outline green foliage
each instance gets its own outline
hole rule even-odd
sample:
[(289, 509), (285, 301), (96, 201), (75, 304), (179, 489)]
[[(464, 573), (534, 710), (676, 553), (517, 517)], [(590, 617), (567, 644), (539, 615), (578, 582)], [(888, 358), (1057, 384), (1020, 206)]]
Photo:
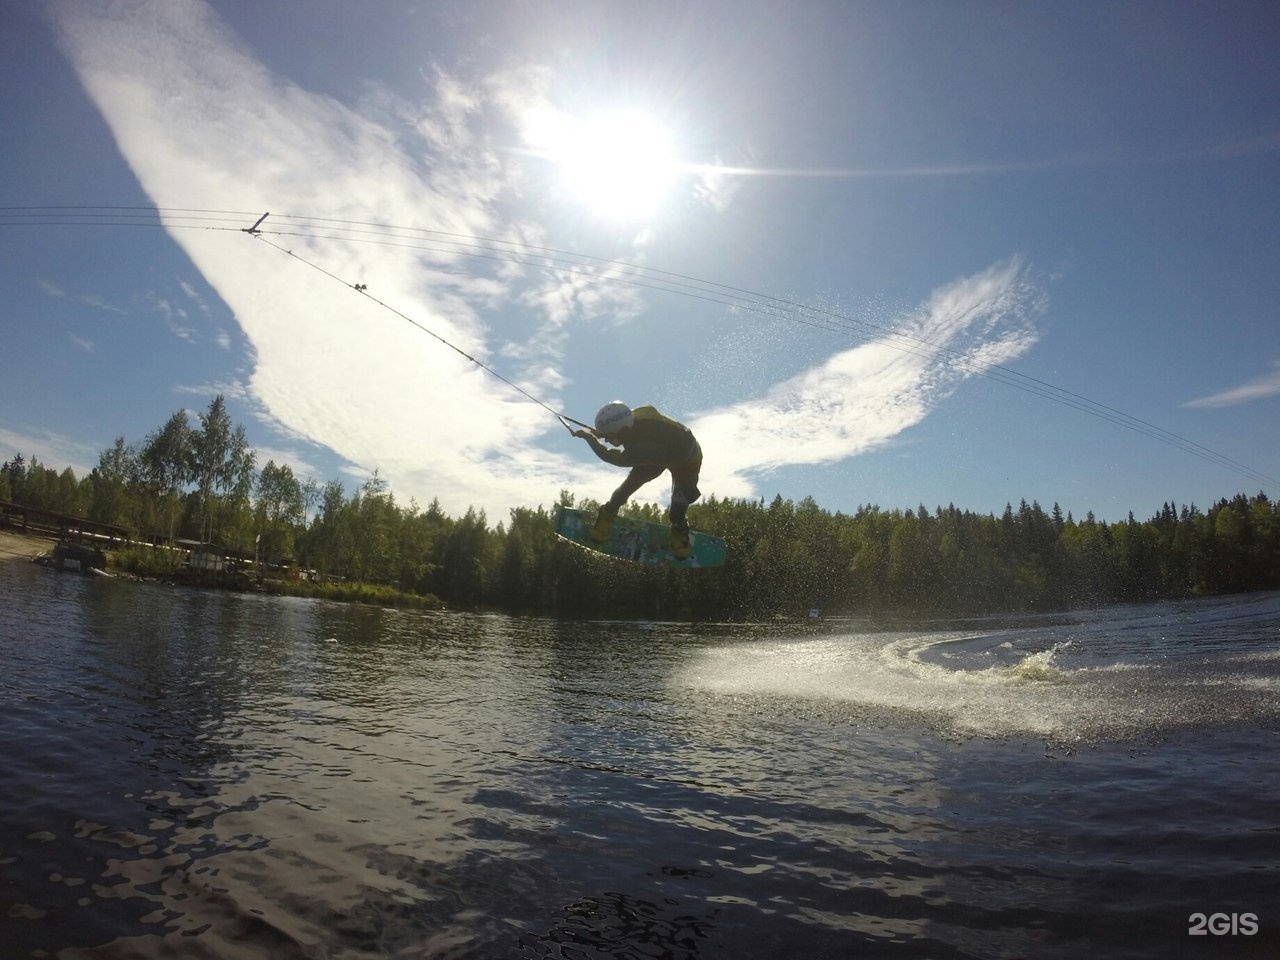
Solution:
[[(149, 435), (141, 450), (135, 457), (135, 469), (168, 519), (169, 535), (172, 539), (182, 486), (193, 476), (196, 438), (190, 427), (185, 410), (181, 410), (174, 413), (162, 428)], [(121, 437), (117, 442), (117, 448), (124, 442)], [(119, 456), (114, 449), (110, 454)]]
[[(258, 474), (242, 428), (232, 425), (218, 396), (193, 431), (179, 412), (138, 448), (118, 438), (83, 481), (17, 455), (0, 466), (0, 499), (129, 527), (144, 538), (214, 538), (232, 554), (270, 567), (288, 559), (320, 581), (268, 579), (265, 590), (383, 604), (436, 603), (562, 615), (729, 618), (802, 617), (815, 606), (830, 614), (909, 612), (941, 615), (1048, 609), (1280, 588), (1280, 507), (1262, 493), (1220, 501), (1207, 511), (1167, 503), (1149, 520), (1107, 524), (1089, 514), (1079, 523), (1056, 504), (1047, 514), (1037, 502), (1008, 505), (999, 517), (946, 507), (885, 510), (869, 504), (851, 515), (826, 511), (813, 501), (704, 499), (691, 507), (691, 526), (726, 539), (730, 551), (723, 569), (669, 571), (612, 560), (559, 540), (551, 533), (554, 508), (516, 508), (492, 529), (482, 510), (451, 519), (436, 502), (401, 506), (376, 471), (349, 498), (341, 482), (302, 481), (270, 460)], [(146, 576), (177, 576), (178, 554), (143, 549), (116, 553), (116, 566)], [(658, 506), (632, 504), (627, 514), (661, 520)], [(561, 490), (557, 505), (575, 506), (574, 495)], [(587, 499), (575, 505), (590, 511), (599, 504)]]
[(288, 465), (278, 466), (270, 459), (258, 476), (256, 484), (257, 497), (254, 513), (258, 556), (266, 558), (270, 562), (281, 562), (293, 553), (295, 532), (305, 520), (305, 502), (303, 488)]
[(88, 490), (82, 487), (69, 467), (59, 471), (42, 465), (33, 457), (28, 461), (18, 454), (0, 466), (0, 498), (36, 508), (74, 516), (84, 515)]
[(182, 551), (163, 548), (141, 547), (130, 547), (121, 550), (113, 551), (109, 554), (109, 565), (111, 569), (144, 578), (171, 579), (186, 569), (186, 554)]

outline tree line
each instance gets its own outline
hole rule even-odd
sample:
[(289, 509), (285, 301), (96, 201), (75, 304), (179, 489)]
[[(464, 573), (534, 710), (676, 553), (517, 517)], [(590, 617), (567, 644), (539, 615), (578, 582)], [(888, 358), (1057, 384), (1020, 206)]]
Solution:
[[(259, 469), (242, 427), (232, 424), (220, 394), (194, 420), (181, 410), (140, 442), (129, 444), (120, 436), (83, 479), (17, 456), (0, 466), (0, 499), (126, 527), (143, 538), (214, 541), (242, 554), (316, 570), (322, 576), (387, 586), (460, 606), (573, 615), (618, 614), (660, 617), (755, 618), (804, 615), (813, 608), (828, 614), (894, 613), (964, 614), (1051, 609), (1280, 588), (1280, 506), (1262, 493), (1221, 500), (1206, 510), (1167, 502), (1149, 519), (1110, 523), (1022, 502), (997, 516), (947, 508), (885, 509), (869, 504), (850, 514), (825, 510), (814, 501), (706, 499), (690, 508), (690, 525), (728, 541), (727, 565), (715, 570), (665, 570), (606, 559), (556, 538), (551, 529), (557, 506), (598, 507), (563, 490), (552, 507), (516, 508), (493, 526), (481, 509), (450, 518), (438, 505), (401, 504), (377, 472), (349, 492), (343, 482), (296, 478), (290, 467), (269, 461)], [(628, 506), (630, 514), (660, 520), (661, 509), (651, 504)]]

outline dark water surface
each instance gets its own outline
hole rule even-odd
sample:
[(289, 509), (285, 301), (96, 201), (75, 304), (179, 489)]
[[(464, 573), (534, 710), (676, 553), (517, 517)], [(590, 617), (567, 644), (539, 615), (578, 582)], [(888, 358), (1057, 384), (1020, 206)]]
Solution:
[(128, 584), (0, 562), (0, 957), (458, 958), (1257, 957), (1280, 956), (1280, 595), (1257, 596), (1011, 622), (994, 620), (898, 629), (828, 623), (807, 631), (723, 625), (563, 622), (495, 616), (406, 612)]

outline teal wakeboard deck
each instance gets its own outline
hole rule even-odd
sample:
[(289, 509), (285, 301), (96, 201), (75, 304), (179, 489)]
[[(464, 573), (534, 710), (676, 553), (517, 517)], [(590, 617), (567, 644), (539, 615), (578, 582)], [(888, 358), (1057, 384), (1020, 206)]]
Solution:
[(616, 519), (609, 538), (602, 543), (593, 542), (589, 532), (595, 521), (595, 512), (560, 507), (555, 513), (555, 532), (561, 538), (608, 556), (643, 564), (695, 568), (717, 567), (724, 565), (727, 549), (724, 540), (696, 531), (690, 533), (692, 550), (688, 558), (676, 559), (670, 551), (670, 527), (664, 524), (620, 516)]

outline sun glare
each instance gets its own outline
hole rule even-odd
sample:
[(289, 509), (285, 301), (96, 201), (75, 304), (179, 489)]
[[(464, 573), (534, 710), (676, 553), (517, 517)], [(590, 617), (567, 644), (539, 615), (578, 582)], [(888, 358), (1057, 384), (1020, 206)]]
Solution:
[(576, 119), (546, 111), (526, 119), (526, 138), (533, 149), (557, 165), (562, 185), (570, 194), (600, 217), (623, 220), (643, 219), (655, 215), (676, 180), (680, 168), (669, 131), (651, 115), (636, 111), (614, 111)]

